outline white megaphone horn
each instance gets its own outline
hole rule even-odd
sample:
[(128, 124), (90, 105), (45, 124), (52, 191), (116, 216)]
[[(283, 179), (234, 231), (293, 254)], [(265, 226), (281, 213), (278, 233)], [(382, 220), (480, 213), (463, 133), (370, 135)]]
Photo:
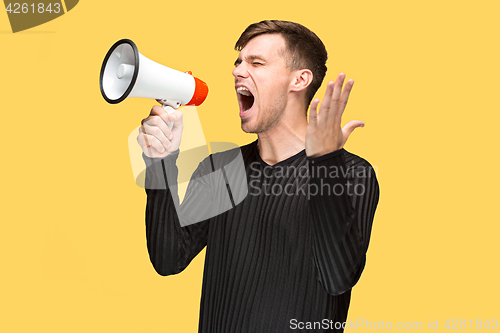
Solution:
[(129, 97), (139, 97), (155, 99), (161, 101), (163, 108), (170, 114), (181, 105), (199, 106), (206, 99), (208, 92), (208, 87), (206, 83), (188, 73), (184, 73), (162, 65), (151, 60), (139, 53), (137, 47), (134, 42), (128, 39), (122, 39), (114, 44), (107, 53), (102, 65), (100, 75), (100, 89), (103, 97), (108, 103), (115, 104), (120, 102)]

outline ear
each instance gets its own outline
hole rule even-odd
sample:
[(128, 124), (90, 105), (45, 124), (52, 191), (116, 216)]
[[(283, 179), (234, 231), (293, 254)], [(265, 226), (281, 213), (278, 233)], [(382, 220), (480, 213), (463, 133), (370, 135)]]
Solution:
[(308, 69), (302, 69), (294, 72), (294, 74), (292, 78), (291, 87), (291, 91), (294, 91), (299, 92), (304, 90), (311, 84), (313, 77), (313, 76), (312, 72)]

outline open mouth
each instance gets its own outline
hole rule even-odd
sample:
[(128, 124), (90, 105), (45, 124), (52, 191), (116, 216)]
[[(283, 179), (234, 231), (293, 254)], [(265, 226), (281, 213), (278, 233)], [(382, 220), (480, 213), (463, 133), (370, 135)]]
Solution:
[(237, 87), (237, 91), (240, 102), (241, 110), (244, 112), (248, 111), (253, 105), (254, 103), (254, 97), (250, 91), (245, 87)]

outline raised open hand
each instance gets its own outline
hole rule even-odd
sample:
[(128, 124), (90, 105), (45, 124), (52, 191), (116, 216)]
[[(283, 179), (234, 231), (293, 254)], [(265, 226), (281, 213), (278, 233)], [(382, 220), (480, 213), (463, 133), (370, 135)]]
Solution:
[(341, 119), (348, 101), (349, 95), (354, 83), (352, 79), (348, 80), (342, 92), (342, 87), (345, 77), (345, 73), (340, 73), (336, 81), (329, 81), (326, 91), (318, 113), (317, 110), (320, 100), (315, 98), (311, 103), (309, 119), (309, 123), (307, 128), (305, 146), (306, 144), (306, 153), (308, 157), (314, 157), (326, 154), (342, 148), (350, 135), (355, 128), (364, 126), (364, 122), (360, 120), (354, 120), (350, 121), (341, 129)]

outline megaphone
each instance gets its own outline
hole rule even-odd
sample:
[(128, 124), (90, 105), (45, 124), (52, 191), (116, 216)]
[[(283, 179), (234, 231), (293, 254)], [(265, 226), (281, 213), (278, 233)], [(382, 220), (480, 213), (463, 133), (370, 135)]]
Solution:
[(190, 72), (184, 73), (154, 62), (141, 54), (134, 42), (128, 39), (122, 39), (114, 44), (107, 53), (102, 65), (100, 75), (100, 88), (102, 95), (107, 102), (113, 104), (119, 103), (129, 97), (139, 97), (155, 99), (161, 101), (163, 108), (170, 114), (181, 105), (188, 105), (197, 106), (203, 103), (208, 93), (208, 86), (204, 81), (192, 76)]

